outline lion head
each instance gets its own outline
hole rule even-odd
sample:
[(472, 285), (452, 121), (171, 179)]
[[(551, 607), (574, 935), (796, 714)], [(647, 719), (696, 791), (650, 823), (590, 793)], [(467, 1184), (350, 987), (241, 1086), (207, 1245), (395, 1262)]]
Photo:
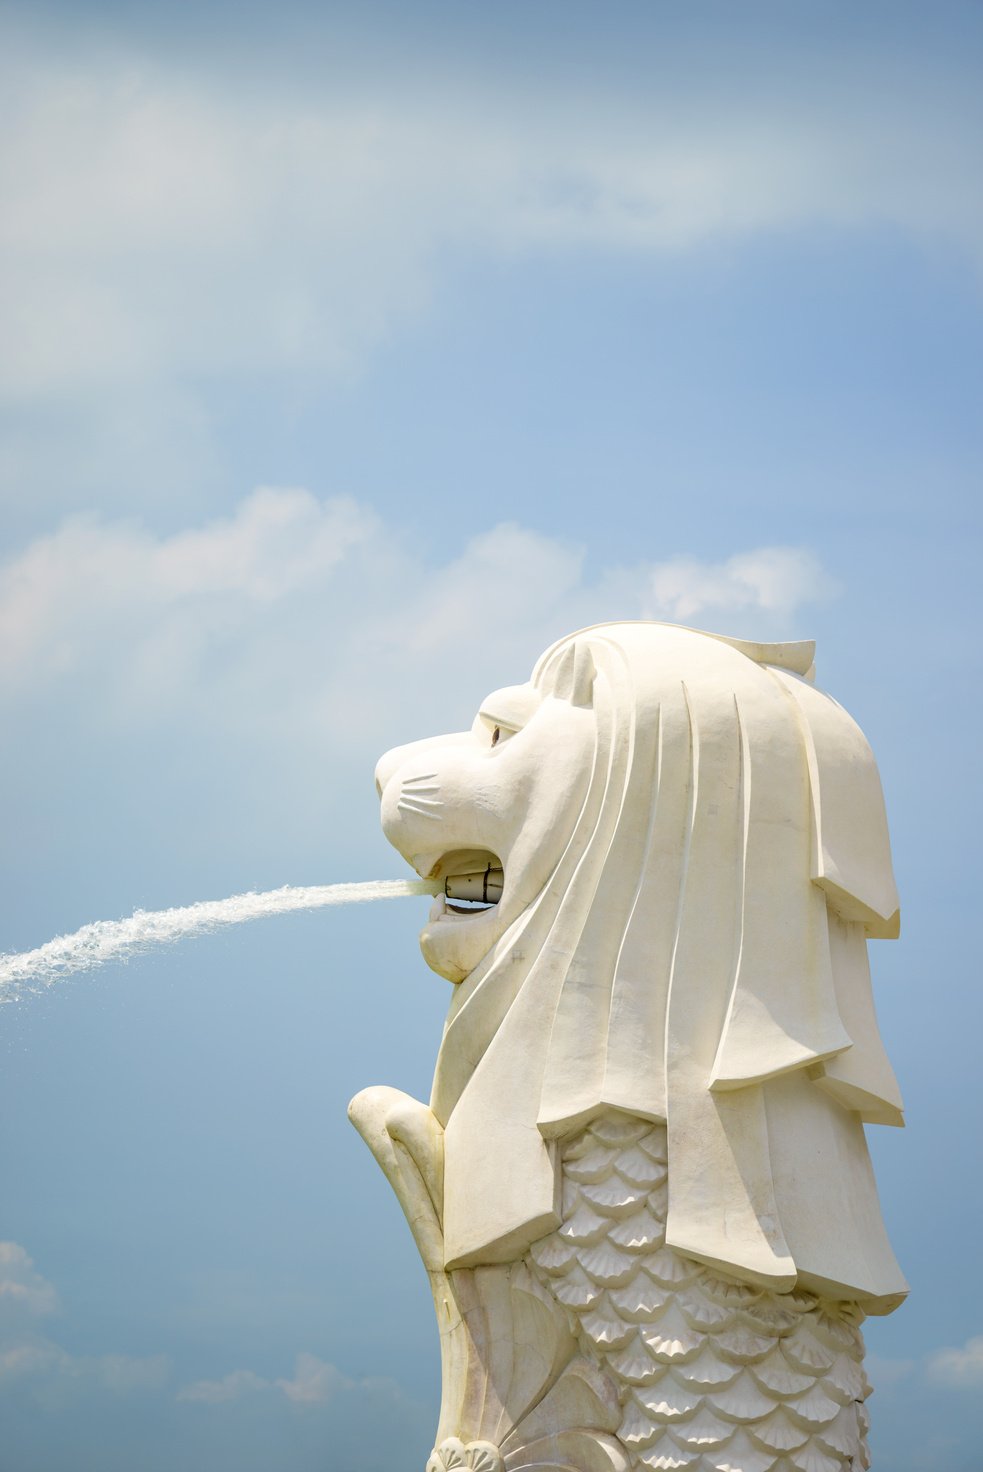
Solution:
[(898, 934), (898, 914), (880, 785), (868, 743), (849, 715), (811, 683), (812, 645), (758, 645), (651, 622), (591, 627), (556, 643), (539, 660), (528, 683), (489, 695), (468, 732), (418, 742), (387, 753), (377, 771), (385, 833), (418, 872), (469, 892), (461, 875), (495, 875), (490, 904), (474, 910), (438, 897), (420, 941), (428, 964), (456, 985), (437, 1065), (431, 1107), (445, 1131), (444, 1235), (448, 1267), (507, 1260), (557, 1224), (556, 1140), (607, 1108), (667, 1121), (670, 1155), (669, 1244), (716, 1267), (782, 1291), (800, 1281), (883, 1311), (905, 1290), (881, 1223), (861, 1121), (901, 1123), (898, 1089), (880, 1043), (870, 992), (865, 939)]

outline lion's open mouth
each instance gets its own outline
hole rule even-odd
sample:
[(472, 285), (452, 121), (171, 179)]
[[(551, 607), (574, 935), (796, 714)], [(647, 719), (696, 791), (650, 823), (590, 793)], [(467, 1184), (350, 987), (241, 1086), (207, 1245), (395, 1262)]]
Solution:
[(494, 909), (502, 895), (504, 884), (504, 872), (501, 860), (491, 851), (471, 849), (448, 853), (441, 858), (437, 871), (444, 879), (444, 897), (458, 903), (445, 903), (444, 910), (455, 915), (468, 916)]

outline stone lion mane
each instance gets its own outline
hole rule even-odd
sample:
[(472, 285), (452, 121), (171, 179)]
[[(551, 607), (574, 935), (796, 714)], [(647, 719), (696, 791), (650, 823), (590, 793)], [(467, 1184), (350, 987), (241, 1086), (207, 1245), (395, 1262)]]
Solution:
[(558, 642), (539, 661), (531, 679), (540, 692), (592, 708), (596, 732), (593, 768), (584, 805), (547, 885), (456, 992), (436, 1067), (431, 1108), (443, 1131), (443, 1254), (446, 1269), (512, 1261), (559, 1223), (559, 1142), (611, 1109), (666, 1123), (669, 1167), (667, 1244), (688, 1257), (779, 1293), (800, 1285), (886, 1313), (907, 1290), (884, 1232), (862, 1122), (902, 1123), (898, 1087), (881, 1045), (871, 995), (865, 940), (898, 934), (898, 912), (880, 784), (868, 743), (846, 711), (812, 684), (812, 645), (758, 645), (647, 622), (592, 627)]

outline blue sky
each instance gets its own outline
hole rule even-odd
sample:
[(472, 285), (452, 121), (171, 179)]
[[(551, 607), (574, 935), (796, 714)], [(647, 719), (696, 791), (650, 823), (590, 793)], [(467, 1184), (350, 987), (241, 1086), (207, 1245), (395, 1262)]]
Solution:
[[(983, 15), (977, 5), (812, 4), (160, 5), (2, 5), (2, 143), (0, 683), (4, 781), (2, 950), (27, 948), (90, 920), (284, 884), (399, 876), (402, 867), (377, 830), (373, 759), (393, 742), (468, 724), (483, 693), (522, 678), (549, 639), (592, 620), (653, 616), (751, 637), (816, 637), (819, 678), (861, 721), (881, 762), (903, 904), (903, 939), (871, 946), (882, 1029), (907, 1097), (909, 1129), (870, 1131), (886, 1218), (913, 1295), (896, 1316), (869, 1324), (878, 1472), (977, 1472), (983, 1440), (983, 1301), (974, 1267), (981, 1210), (978, 968), (972, 925), (976, 900), (983, 219), (979, 171)], [(351, 1094), (383, 1080), (426, 1097), (448, 992), (416, 952), (425, 900), (262, 921), (78, 978), (1, 1011), (0, 1379), (6, 1472), (381, 1471), (426, 1460), (437, 1407), (437, 1353), (426, 1284), (394, 1199), (344, 1115)]]

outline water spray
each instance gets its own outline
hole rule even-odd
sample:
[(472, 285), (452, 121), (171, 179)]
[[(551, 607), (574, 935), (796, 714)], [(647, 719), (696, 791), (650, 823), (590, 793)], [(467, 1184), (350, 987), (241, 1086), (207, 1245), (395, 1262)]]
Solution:
[(155, 911), (136, 910), (130, 917), (116, 921), (95, 921), (69, 935), (59, 936), (28, 952), (0, 954), (0, 1003), (14, 1001), (23, 990), (36, 990), (66, 977), (115, 960), (125, 960), (152, 947), (203, 934), (221, 927), (283, 913), (408, 896), (433, 895), (442, 891), (450, 898), (487, 905), (496, 904), (502, 893), (503, 871), (490, 865), (480, 872), (449, 876), (444, 880), (400, 880), (370, 881), (306, 887), (286, 886), (268, 892), (249, 892), (224, 899)]
[(21, 990), (35, 990), (80, 971), (88, 970), (110, 961), (124, 959), (152, 947), (209, 932), (216, 928), (283, 913), (413, 895), (433, 895), (442, 887), (435, 881), (389, 880), (302, 887), (287, 886), (263, 893), (249, 892), (223, 899), (156, 911), (136, 910), (132, 916), (118, 921), (95, 921), (69, 935), (59, 936), (28, 952), (0, 954), (0, 1002), (15, 1000)]

